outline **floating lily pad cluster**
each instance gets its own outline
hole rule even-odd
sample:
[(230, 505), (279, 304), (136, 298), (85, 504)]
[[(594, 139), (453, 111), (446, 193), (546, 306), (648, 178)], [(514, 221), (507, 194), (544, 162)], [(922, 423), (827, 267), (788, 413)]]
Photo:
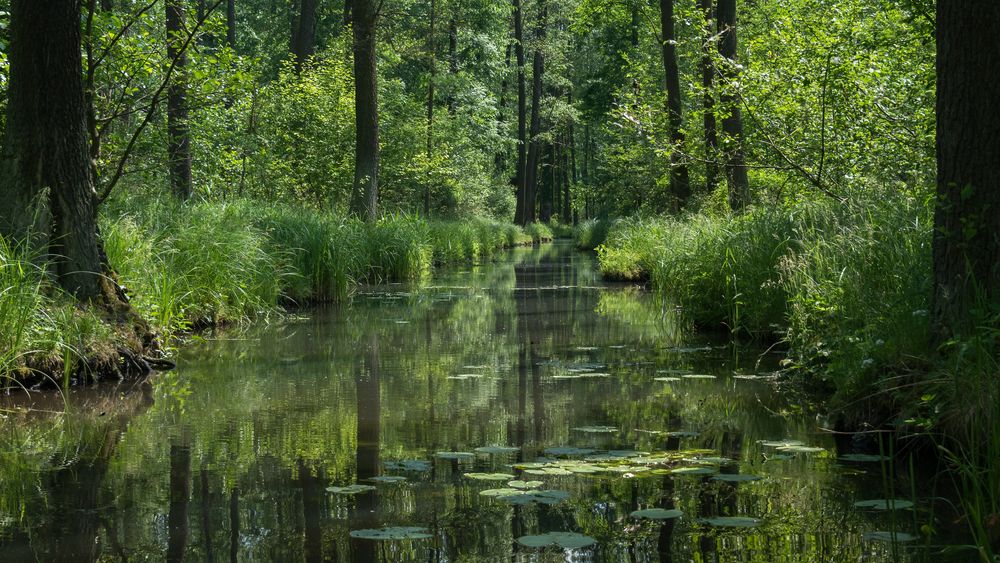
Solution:
[(371, 485), (357, 484), (350, 484), (352, 485), (340, 486), (335, 486), (327, 487), (327, 491), (335, 494), (346, 495), (354, 495), (374, 490), (377, 488)]
[(809, 446), (800, 441), (794, 440), (785, 440), (779, 441), (763, 440), (758, 442), (761, 446), (775, 449), (779, 452), (789, 454), (803, 453), (807, 454), (827, 452), (825, 448)]
[(389, 470), (407, 471), (418, 472), (428, 471), (432, 469), (432, 464), (430, 461), (422, 460), (401, 460), (397, 461), (388, 461), (384, 463), (384, 467)]
[(527, 488), (518, 488), (510, 486), (506, 488), (490, 489), (480, 491), (480, 496), (496, 498), (512, 504), (521, 505), (534, 503), (538, 504), (551, 505), (557, 504), (571, 497), (569, 492), (558, 490), (546, 490)]

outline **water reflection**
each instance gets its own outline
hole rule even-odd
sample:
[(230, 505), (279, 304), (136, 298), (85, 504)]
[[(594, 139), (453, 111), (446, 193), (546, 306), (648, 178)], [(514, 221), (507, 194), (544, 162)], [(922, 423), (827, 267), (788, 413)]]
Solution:
[[(556, 245), (515, 251), (499, 262), (436, 277), (430, 285), (369, 288), (358, 294), (351, 307), (316, 310), (293, 320), (240, 333), (223, 333), (184, 351), (179, 369), (137, 389), (75, 390), (64, 415), (61, 401), (42, 394), (33, 399), (46, 413), (12, 411), (1, 424), (0, 561), (91, 561), (101, 559), (191, 561), (533, 561), (542, 553), (515, 541), (522, 536), (567, 531), (593, 537), (598, 544), (571, 552), (574, 561), (746, 561), (891, 560), (885, 545), (862, 541), (861, 533), (891, 525), (888, 516), (855, 511), (853, 501), (882, 492), (879, 467), (840, 465), (834, 443), (794, 410), (766, 381), (731, 377), (768, 371), (777, 359), (733, 344), (687, 336), (669, 306), (634, 288), (600, 284), (591, 257)], [(529, 474), (514, 466), (556, 458), (543, 452), (555, 446), (618, 452), (625, 459), (676, 452), (676, 461), (653, 472), (626, 461), (621, 472)], [(478, 494), (508, 484), (465, 478), (472, 471), (509, 474), (570, 496), (562, 502), (515, 504)], [(396, 526), (426, 529), (431, 538), (383, 542), (351, 537), (350, 531)], [(758, 481), (719, 481), (708, 475), (676, 475), (670, 470), (692, 457), (713, 458), (713, 473), (760, 476)], [(760, 518), (756, 528), (716, 528), (701, 521), (718, 515)], [(781, 454), (758, 441), (796, 439), (823, 451)], [(656, 507), (683, 511), (682, 518), (643, 522), (629, 516), (633, 511)], [(482, 445), (517, 448), (442, 459), (435, 452), (471, 452)], [(327, 490), (355, 483), (376, 487), (350, 496)], [(372, 482), (371, 477), (404, 476), (404, 483)]]

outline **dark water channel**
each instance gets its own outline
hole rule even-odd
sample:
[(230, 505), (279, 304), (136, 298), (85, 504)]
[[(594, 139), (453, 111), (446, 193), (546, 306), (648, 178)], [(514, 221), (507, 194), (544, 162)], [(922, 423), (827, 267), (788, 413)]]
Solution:
[[(600, 283), (593, 257), (559, 244), (510, 252), (494, 263), (441, 274), (422, 286), (385, 286), (360, 292), (349, 307), (321, 309), (242, 332), (224, 332), (184, 348), (177, 369), (144, 383), (72, 391), (66, 403), (52, 394), (9, 397), (0, 426), (0, 561), (578, 561), (880, 561), (911, 555), (869, 534), (892, 529), (915, 534), (912, 510), (882, 511), (854, 507), (857, 501), (909, 494), (899, 482), (884, 487), (882, 462), (843, 460), (849, 453), (766, 378), (780, 359), (757, 349), (682, 334), (671, 310), (635, 288)], [(648, 514), (663, 520), (637, 519), (631, 513), (650, 508)], [(391, 540), (363, 538), (372, 530)]]

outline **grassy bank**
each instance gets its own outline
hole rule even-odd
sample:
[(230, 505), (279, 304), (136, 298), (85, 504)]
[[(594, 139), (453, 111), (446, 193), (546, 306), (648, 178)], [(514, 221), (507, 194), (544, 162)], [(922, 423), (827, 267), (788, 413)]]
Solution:
[[(543, 225), (531, 225), (526, 229), (483, 218), (460, 221), (429, 221), (409, 216), (391, 216), (372, 224), (297, 207), (259, 206), (250, 201), (180, 204), (167, 200), (115, 203), (106, 210), (101, 223), (108, 259), (136, 309), (164, 339), (200, 327), (244, 322), (277, 314), (285, 307), (344, 300), (358, 284), (415, 280), (430, 274), (435, 267), (447, 264), (487, 260), (503, 248), (551, 240), (552, 232)], [(93, 312), (78, 305), (50, 285), (30, 257), (0, 242), (0, 331), (0, 374), (25, 377), (32, 368), (39, 368), (51, 377), (64, 370), (73, 371), (98, 356), (114, 362), (117, 343), (113, 331)]]

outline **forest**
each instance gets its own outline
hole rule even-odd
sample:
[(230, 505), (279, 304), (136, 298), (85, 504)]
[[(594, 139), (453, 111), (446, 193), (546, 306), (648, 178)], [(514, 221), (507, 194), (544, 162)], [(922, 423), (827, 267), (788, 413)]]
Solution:
[(38, 560), (513, 561), (1000, 561), (1000, 109), (1000, 2), (977, 0), (0, 0), (0, 523), (0, 560)]

